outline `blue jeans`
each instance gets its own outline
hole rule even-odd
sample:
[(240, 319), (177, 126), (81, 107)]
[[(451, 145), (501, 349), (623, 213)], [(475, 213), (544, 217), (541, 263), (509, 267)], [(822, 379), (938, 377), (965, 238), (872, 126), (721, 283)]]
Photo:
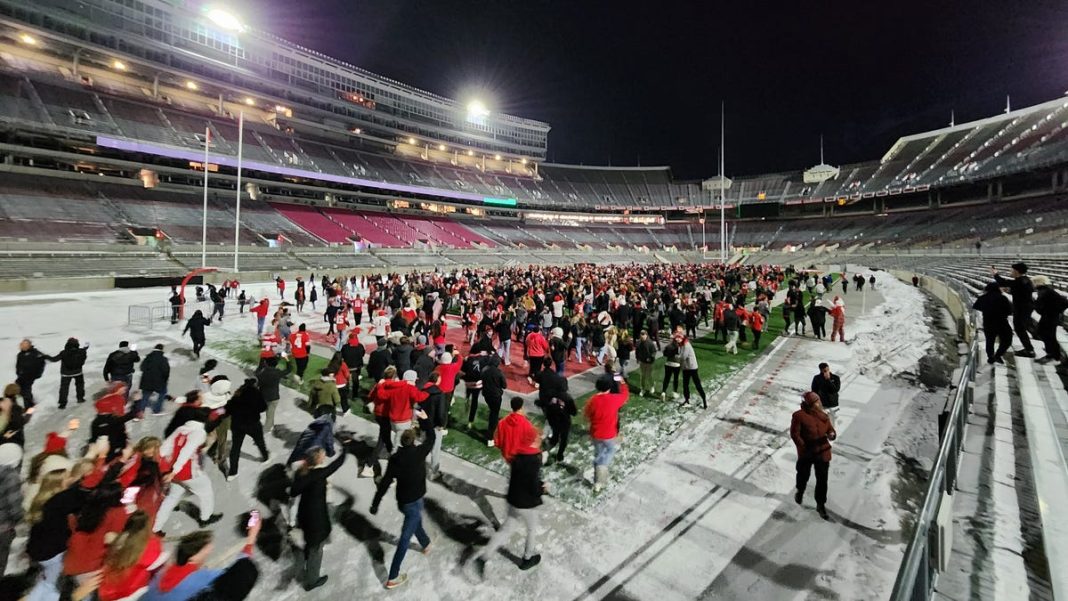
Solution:
[(618, 449), (618, 445), (615, 438), (603, 440), (593, 439), (595, 455), (593, 463), (595, 467), (609, 465)]
[(265, 317), (257, 317), (257, 334), (258, 336), (262, 335), (265, 321)]
[(422, 514), (424, 502), (422, 498), (399, 507), (404, 516), (401, 534), (391, 565), (387, 580), (397, 579), (412, 536), (414, 535), (421, 546), (425, 548), (430, 544), (430, 540), (422, 525)]
[(584, 361), (584, 356), (583, 352), (586, 345), (586, 338), (582, 337), (576, 337), (576, 352), (577, 358), (580, 363)]
[(508, 337), (503, 339), (498, 350), (498, 354), (502, 360), (506, 365), (510, 365), (510, 352), (512, 340)]
[(154, 391), (141, 389), (141, 398), (136, 402), (135, 412), (140, 413), (144, 413), (146, 406), (151, 408), (154, 414), (158, 414), (162, 412), (164, 400), (167, 394), (165, 386), (162, 390)]

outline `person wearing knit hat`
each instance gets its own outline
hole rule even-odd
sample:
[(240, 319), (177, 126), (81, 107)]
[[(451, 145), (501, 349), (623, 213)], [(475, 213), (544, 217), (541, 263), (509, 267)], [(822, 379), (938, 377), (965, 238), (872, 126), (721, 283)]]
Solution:
[(10, 549), (15, 535), (15, 529), (23, 520), (24, 511), (21, 484), (20, 470), (23, 454), (22, 448), (15, 443), (0, 444), (0, 565), (6, 568)]
[(541, 448), (542, 433), (532, 428), (521, 433), (523, 440), (511, 463), (507, 494), (508, 512), (500, 527), (490, 539), (486, 546), (474, 556), (474, 564), (480, 572), (479, 576), (484, 576), (486, 561), (495, 556), (498, 549), (510, 539), (515, 528), (521, 521), (526, 530), (524, 550), (519, 568), (526, 571), (540, 563), (541, 556), (535, 552), (537, 530), (539, 525), (538, 508), (542, 503), (542, 495), (548, 492), (548, 486), (541, 480), (542, 457)]
[(1037, 361), (1043, 364), (1064, 359), (1060, 344), (1057, 338), (1057, 329), (1061, 322), (1063, 314), (1068, 307), (1068, 300), (1053, 288), (1048, 277), (1039, 274), (1032, 279), (1036, 290), (1035, 311), (1041, 316), (1037, 325), (1037, 332), (1044, 345), (1045, 356)]
[(800, 408), (792, 414), (790, 433), (797, 452), (795, 502), (800, 505), (811, 473), (815, 470), (816, 478), (815, 498), (819, 515), (826, 520), (830, 519), (826, 510), (829, 464), (831, 460), (831, 441), (835, 440), (837, 435), (829, 417), (822, 406), (819, 394), (811, 391), (804, 393)]
[(1030, 333), (1034, 325), (1032, 316), (1034, 311), (1034, 286), (1031, 279), (1027, 276), (1028, 266), (1022, 262), (1018, 262), (1011, 265), (1012, 275), (1011, 279), (1000, 276), (996, 267), (991, 266), (991, 273), (999, 287), (1009, 289), (1012, 300), (1013, 321), (1012, 327), (1024, 350), (1014, 353), (1018, 357), (1036, 357), (1030, 337)]

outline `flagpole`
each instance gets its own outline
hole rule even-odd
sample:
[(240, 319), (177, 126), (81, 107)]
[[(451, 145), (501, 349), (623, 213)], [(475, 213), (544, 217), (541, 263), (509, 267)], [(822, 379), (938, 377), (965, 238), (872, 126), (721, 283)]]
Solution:
[(238, 162), (237, 163), (237, 186), (236, 205), (235, 228), (234, 257), (234, 273), (239, 272), (239, 246), (240, 224), (241, 188), (242, 159), (243, 155), (243, 128), (244, 116), (242, 110), (239, 114)]
[(203, 204), (202, 227), (202, 267), (206, 267), (206, 246), (207, 242), (206, 238), (208, 203), (208, 196), (209, 180), (208, 169), (210, 136), (210, 124), (206, 124), (205, 131), (205, 141), (203, 169), (204, 169), (204, 185)]

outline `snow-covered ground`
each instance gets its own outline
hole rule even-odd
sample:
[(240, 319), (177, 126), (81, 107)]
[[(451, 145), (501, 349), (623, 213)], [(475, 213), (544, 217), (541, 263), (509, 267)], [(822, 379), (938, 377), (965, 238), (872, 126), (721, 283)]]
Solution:
[[(899, 423), (936, 419), (913, 402), (917, 391), (894, 376), (915, 371), (933, 337), (923, 310), (927, 300), (920, 292), (880, 272), (877, 290), (846, 295), (850, 345), (786, 336), (756, 362), (732, 378), (710, 400), (708, 412), (696, 408), (673, 440), (588, 511), (548, 498), (542, 511), (543, 527), (539, 537), (542, 566), (521, 573), (510, 560), (518, 551), (518, 535), (509, 554), (492, 560), (483, 581), (462, 565), (474, 546), (480, 545), (505, 513), (503, 476), (449, 456), (444, 460), (445, 479), (428, 487), (426, 525), (435, 547), (429, 556), (409, 552), (405, 567), (411, 582), (389, 594), (397, 599), (700, 599), (880, 599), (889, 593), (904, 546), (903, 509), (894, 501), (902, 470), (899, 456), (920, 451), (901, 444)], [(257, 598), (290, 599), (360, 597), (382, 594), (381, 583), (401, 525), (390, 496), (376, 517), (368, 513), (374, 483), (358, 478), (354, 461), (333, 478), (334, 531), (322, 568), (332, 579), (310, 595), (291, 582), (295, 551), (268, 528), (258, 561), (263, 572)], [(0, 297), (0, 348), (10, 349), (11, 358), (0, 370), (0, 378), (11, 381), (18, 340), (28, 336), (45, 352), (56, 353), (69, 335), (92, 342), (87, 372), (90, 391), (99, 386), (103, 358), (124, 338), (146, 351), (157, 342), (189, 348), (174, 329), (132, 332), (125, 325), (128, 304), (164, 302), (166, 289), (10, 296)], [(823, 360), (843, 377), (842, 408), (837, 419), (839, 435), (832, 464), (828, 523), (816, 516), (810, 485), (803, 508), (792, 500), (795, 454), (788, 435), (790, 416)], [(258, 505), (255, 496), (262, 469), (251, 450), (244, 455), (240, 478), (228, 484), (215, 469), (209, 469), (225, 518), (220, 529), (220, 550), (235, 542), (240, 513)], [(28, 429), (28, 451), (36, 452), (46, 431), (60, 429), (69, 416), (91, 417), (91, 406), (77, 406), (60, 416), (55, 408), (59, 369), (52, 364), (35, 389), (43, 405)], [(294, 394), (286, 389), (279, 414), (280, 436), (267, 438), (274, 456), (283, 456), (309, 418), (293, 406)], [(195, 364), (187, 350), (173, 350), (171, 390), (180, 391), (194, 384)], [(252, 318), (230, 316), (222, 328), (209, 328), (208, 340), (251, 335)], [(343, 426), (371, 438), (373, 425), (352, 416), (342, 418)], [(177, 536), (195, 528), (191, 519), (176, 514), (166, 532)], [(134, 424), (135, 435), (162, 430), (161, 418)], [(250, 290), (261, 294), (271, 288), (266, 283)], [(589, 448), (570, 451), (590, 457)], [(240, 370), (226, 367), (233, 380)]]

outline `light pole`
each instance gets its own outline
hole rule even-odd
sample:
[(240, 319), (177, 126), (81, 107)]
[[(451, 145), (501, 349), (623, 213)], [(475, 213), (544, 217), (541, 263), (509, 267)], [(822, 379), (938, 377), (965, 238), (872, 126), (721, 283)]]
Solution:
[(244, 117), (243, 110), (239, 112), (239, 134), (238, 143), (237, 180), (236, 206), (235, 219), (234, 266), (234, 273), (239, 273), (239, 252), (240, 218), (241, 196), (242, 190), (241, 185), (243, 146), (243, 127)]

